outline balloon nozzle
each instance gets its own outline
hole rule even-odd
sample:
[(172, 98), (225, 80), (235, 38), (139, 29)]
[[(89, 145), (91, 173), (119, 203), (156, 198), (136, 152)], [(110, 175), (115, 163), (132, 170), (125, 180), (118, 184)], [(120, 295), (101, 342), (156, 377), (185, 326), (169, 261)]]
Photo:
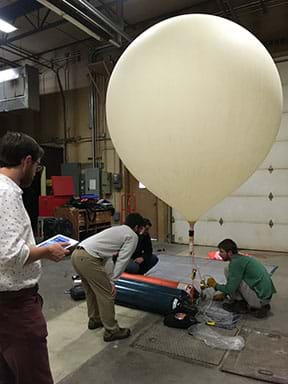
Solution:
[(207, 288), (207, 285), (204, 279), (203, 278), (200, 282), (200, 289), (203, 290)]
[(191, 277), (193, 281), (195, 279), (197, 271), (198, 270), (194, 268), (193, 267)]

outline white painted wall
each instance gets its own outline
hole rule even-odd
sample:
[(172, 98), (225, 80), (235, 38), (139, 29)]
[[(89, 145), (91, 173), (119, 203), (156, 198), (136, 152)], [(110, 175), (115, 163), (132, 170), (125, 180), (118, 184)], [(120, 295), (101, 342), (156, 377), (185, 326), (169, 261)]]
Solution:
[[(250, 249), (258, 249), (280, 251), (288, 251), (288, 243), (287, 239), (288, 229), (288, 62), (277, 64), (283, 87), (284, 103), (281, 127), (269, 154), (258, 169), (240, 188), (202, 216), (195, 226), (195, 239), (197, 244), (206, 245), (215, 245), (223, 239), (228, 237), (233, 239), (242, 247)], [(173, 234), (176, 243), (188, 243), (188, 222), (173, 209)], [(213, 193), (213, 181), (209, 193)], [(268, 170), (272, 165), (273, 171)], [(269, 199), (271, 193), (274, 198)], [(223, 225), (218, 221), (223, 220)]]

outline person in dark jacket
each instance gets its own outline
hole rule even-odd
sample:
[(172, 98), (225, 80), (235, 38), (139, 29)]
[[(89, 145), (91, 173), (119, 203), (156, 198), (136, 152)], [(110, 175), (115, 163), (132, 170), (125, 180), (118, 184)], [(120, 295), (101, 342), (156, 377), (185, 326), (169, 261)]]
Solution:
[(266, 317), (270, 309), (270, 301), (273, 295), (276, 291), (270, 275), (264, 265), (252, 257), (239, 254), (236, 243), (230, 239), (224, 239), (218, 246), (220, 255), (224, 261), (229, 261), (229, 266), (225, 273), (227, 280), (226, 284), (218, 284), (213, 277), (208, 278), (207, 283), (208, 287), (212, 287), (217, 291), (221, 292), (224, 296), (228, 296), (233, 300), (229, 303), (224, 303), (223, 308), (228, 311), (232, 312), (245, 313), (249, 312), (256, 317), (261, 318)]
[(149, 231), (152, 225), (149, 219), (144, 219), (145, 224), (144, 229), (142, 233), (138, 235), (138, 242), (137, 247), (129, 262), (128, 266), (126, 268), (125, 272), (133, 274), (145, 274), (153, 267), (157, 264), (159, 260), (157, 256), (153, 254), (153, 251), (151, 239)]

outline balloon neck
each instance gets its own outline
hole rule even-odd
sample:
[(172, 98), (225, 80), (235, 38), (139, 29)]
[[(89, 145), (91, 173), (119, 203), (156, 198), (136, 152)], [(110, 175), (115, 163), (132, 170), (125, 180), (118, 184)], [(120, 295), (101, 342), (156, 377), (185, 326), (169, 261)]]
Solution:
[(194, 254), (194, 228), (195, 222), (189, 222), (189, 254), (192, 255)]

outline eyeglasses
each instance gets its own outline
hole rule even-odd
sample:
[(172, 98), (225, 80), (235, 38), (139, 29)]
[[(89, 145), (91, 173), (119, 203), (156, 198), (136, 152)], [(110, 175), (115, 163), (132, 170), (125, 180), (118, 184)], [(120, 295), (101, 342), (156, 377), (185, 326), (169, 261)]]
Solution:
[(35, 161), (36, 165), (37, 163), (36, 170), (37, 173), (42, 171), (43, 167), (43, 165), (41, 165), (40, 161)]

